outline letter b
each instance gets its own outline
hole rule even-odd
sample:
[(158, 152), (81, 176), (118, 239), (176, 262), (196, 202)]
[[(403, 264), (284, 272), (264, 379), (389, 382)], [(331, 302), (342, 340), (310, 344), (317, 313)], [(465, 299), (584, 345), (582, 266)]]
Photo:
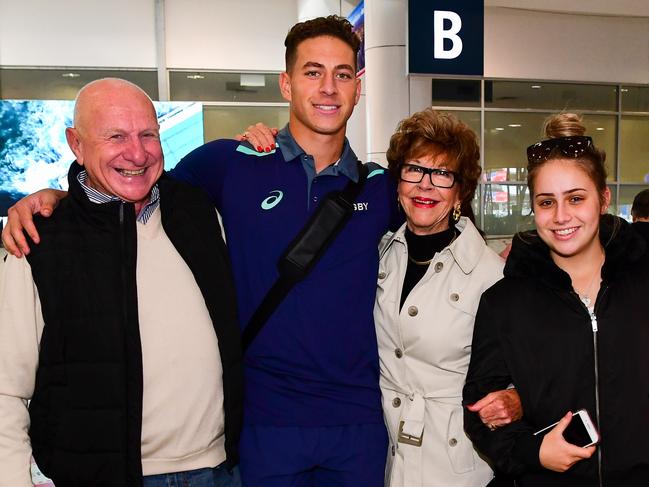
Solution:
[[(460, 17), (457, 13), (450, 11), (434, 11), (434, 59), (455, 59), (461, 54), (463, 47), (462, 39), (457, 35), (462, 27), (462, 21)], [(444, 50), (444, 39), (449, 39), (453, 45), (450, 50)], [(450, 29), (444, 30), (444, 20), (450, 21), (451, 25)]]

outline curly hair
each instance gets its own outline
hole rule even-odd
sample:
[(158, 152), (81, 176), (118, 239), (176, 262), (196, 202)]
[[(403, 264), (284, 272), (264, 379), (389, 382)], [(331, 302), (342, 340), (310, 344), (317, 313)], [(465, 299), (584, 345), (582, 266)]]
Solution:
[(479, 163), (480, 155), (478, 139), (474, 131), (452, 114), (435, 111), (430, 107), (403, 120), (398, 124), (396, 132), (392, 135), (387, 153), (388, 167), (393, 176), (398, 180), (401, 167), (407, 160), (419, 157), (425, 154), (444, 154), (448, 159), (450, 169), (458, 173), (460, 193), (461, 212), (475, 222), (473, 210), (471, 205), (482, 170)]
[(308, 39), (323, 36), (328, 36), (337, 38), (346, 43), (353, 51), (355, 60), (357, 59), (357, 55), (360, 48), (360, 38), (353, 32), (351, 23), (345, 18), (335, 15), (331, 15), (326, 17), (320, 17), (295, 24), (290, 30), (287, 35), (284, 44), (286, 48), (285, 55), (286, 72), (290, 71), (293, 67), (297, 57), (297, 49), (300, 43)]

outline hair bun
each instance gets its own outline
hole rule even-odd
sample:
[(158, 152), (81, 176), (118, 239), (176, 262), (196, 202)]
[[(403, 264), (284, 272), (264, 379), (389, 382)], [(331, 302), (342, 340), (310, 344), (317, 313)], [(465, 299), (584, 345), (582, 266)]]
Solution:
[(545, 137), (550, 138), (573, 136), (582, 136), (585, 134), (586, 130), (581, 116), (573, 113), (561, 113), (552, 116), (546, 119), (543, 127)]

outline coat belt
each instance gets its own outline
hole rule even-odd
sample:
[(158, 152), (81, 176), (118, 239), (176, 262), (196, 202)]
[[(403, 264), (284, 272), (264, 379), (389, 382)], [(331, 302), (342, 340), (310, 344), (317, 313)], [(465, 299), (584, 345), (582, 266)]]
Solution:
[(400, 418), (397, 439), (404, 462), (404, 474), (403, 483), (398, 481), (398, 485), (404, 485), (410, 487), (421, 487), (423, 483), (422, 445), (424, 440), (424, 429), (426, 401), (431, 401), (441, 404), (456, 406), (461, 395), (449, 395), (454, 391), (437, 391), (424, 393), (407, 391), (392, 384), (382, 384), (383, 388), (406, 396)]

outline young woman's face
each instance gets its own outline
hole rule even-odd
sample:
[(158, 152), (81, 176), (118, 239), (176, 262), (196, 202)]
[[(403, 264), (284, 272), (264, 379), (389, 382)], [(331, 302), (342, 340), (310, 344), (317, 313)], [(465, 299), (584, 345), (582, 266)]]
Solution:
[(600, 245), (598, 235), (600, 215), (606, 212), (610, 199), (610, 191), (606, 188), (603, 198), (603, 206), (595, 184), (586, 172), (572, 159), (555, 159), (547, 162), (538, 170), (534, 183), (533, 205), (537, 230), (540, 237), (547, 244), (554, 255), (565, 258), (587, 252)]

